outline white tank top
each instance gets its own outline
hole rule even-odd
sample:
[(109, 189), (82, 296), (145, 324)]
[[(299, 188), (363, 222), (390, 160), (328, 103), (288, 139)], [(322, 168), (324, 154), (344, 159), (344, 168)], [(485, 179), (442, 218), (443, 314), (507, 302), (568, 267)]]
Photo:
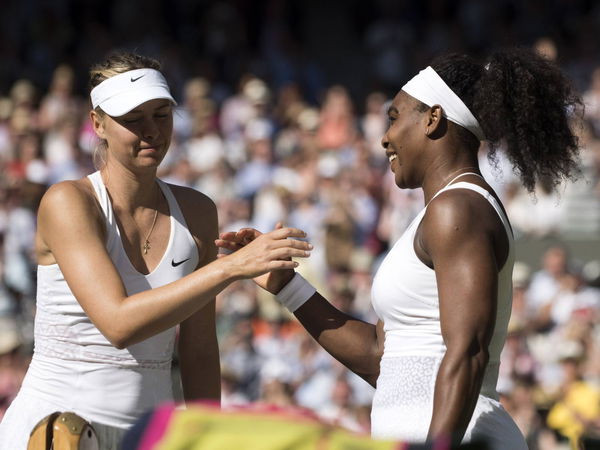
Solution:
[[(443, 357), (446, 347), (441, 333), (438, 290), (435, 271), (424, 264), (415, 253), (414, 242), (416, 231), (426, 211), (427, 205), (413, 221), (386, 256), (375, 275), (372, 287), (372, 302), (375, 311), (384, 324), (385, 338), (383, 358), (407, 356), (420, 356)], [(509, 242), (509, 250), (507, 260), (498, 275), (497, 313), (494, 331), (489, 347), (490, 356), (481, 391), (482, 395), (497, 399), (496, 387), (501, 349), (504, 344), (512, 303), (512, 272), (514, 261), (513, 238), (509, 222), (497, 201), (488, 191), (474, 184), (466, 182), (459, 182), (447, 186), (439, 191), (433, 198), (445, 191), (452, 189), (469, 189), (481, 194), (496, 210), (505, 228)]]
[[(175, 327), (171, 328), (141, 342), (122, 349), (115, 348), (93, 324), (72, 293), (58, 265), (38, 265), (37, 308), (35, 322), (35, 335), (34, 355), (21, 391), (47, 403), (57, 410), (72, 410), (90, 420), (116, 427), (129, 427), (146, 410), (172, 398), (170, 370), (175, 338)], [(199, 261), (197, 247), (175, 198), (168, 186), (163, 181), (157, 181), (168, 203), (170, 215), (170, 236), (166, 250), (160, 262), (152, 272), (146, 275), (139, 272), (132, 265), (124, 249), (109, 197), (98, 171), (89, 176), (106, 219), (106, 248), (123, 281), (129, 295), (170, 283), (194, 271)], [(97, 301), (102, 302), (102, 290), (99, 286)]]

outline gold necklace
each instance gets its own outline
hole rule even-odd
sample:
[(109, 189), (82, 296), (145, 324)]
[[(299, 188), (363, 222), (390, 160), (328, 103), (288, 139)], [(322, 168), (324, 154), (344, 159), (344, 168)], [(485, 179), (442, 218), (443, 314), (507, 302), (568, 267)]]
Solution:
[(158, 191), (157, 192), (157, 199), (155, 211), (153, 220), (150, 231), (148, 233), (145, 239), (145, 240), (144, 244), (142, 248), (144, 252), (144, 254), (147, 254), (148, 250), (151, 248), (149, 238), (155, 226), (158, 214), (158, 206), (160, 193), (160, 189), (157, 187)]

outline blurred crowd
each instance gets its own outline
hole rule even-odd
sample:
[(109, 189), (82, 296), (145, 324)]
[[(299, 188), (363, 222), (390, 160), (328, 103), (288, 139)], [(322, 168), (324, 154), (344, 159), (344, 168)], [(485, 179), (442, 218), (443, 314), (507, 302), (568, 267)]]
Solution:
[[(381, 54), (380, 89), (374, 88), (357, 98), (345, 84), (310, 83), (306, 65), (302, 80), (284, 76), (286, 64), (278, 66), (280, 76), (266, 77), (260, 70), (241, 72), (227, 88), (208, 75), (181, 77), (166, 62), (165, 73), (173, 78), (179, 104), (174, 113), (174, 134), (170, 150), (158, 173), (167, 182), (193, 187), (209, 195), (217, 205), (221, 230), (228, 231), (250, 226), (266, 232), (280, 222), (305, 230), (315, 250), (298, 268), (336, 307), (370, 322), (377, 321), (370, 304), (371, 280), (380, 260), (424, 205), (421, 190), (400, 190), (396, 187), (380, 142), (387, 125), (385, 111), (391, 96), (384, 79), (405, 76), (404, 72), (388, 73), (391, 61), (397, 61), (396, 70), (418, 68), (394, 54)], [(527, 438), (531, 449), (560, 449), (581, 439), (600, 439), (600, 261), (583, 262), (563, 245), (553, 245), (540, 256), (539, 266), (520, 262), (515, 265), (513, 309), (507, 342), (502, 357), (498, 387), (502, 401)], [(0, 97), (0, 418), (18, 389), (33, 348), (33, 320), (35, 313), (35, 243), (36, 209), (47, 186), (62, 180), (78, 178), (94, 171), (94, 151), (97, 143), (88, 119), (89, 102), (80, 86), (78, 68), (69, 64), (55, 64), (49, 72), (49, 82), (44, 85), (34, 77), (17, 78)], [(368, 431), (373, 389), (326, 354), (274, 300), (249, 281), (235, 283), (217, 297), (217, 322), (221, 353), (223, 404), (263, 403), (310, 408), (323, 418), (357, 431)], [(598, 238), (600, 223), (600, 69), (591, 65), (582, 42), (579, 57), (567, 67), (583, 94), (586, 109), (583, 123), (576, 124), (582, 147), (580, 180), (559, 186), (555, 192), (541, 181), (534, 195), (525, 192), (501, 150), (491, 162), (485, 147), (481, 149), (481, 168), (505, 204), (517, 237)], [(384, 49), (386, 39), (404, 39), (407, 48), (414, 36), (390, 36), (394, 23), (379, 23), (379, 34), (372, 30), (372, 43)], [(549, 58), (561, 60), (556, 39), (543, 38), (535, 41), (535, 48)], [(430, 27), (440, 39), (461, 23), (440, 21)], [(277, 48), (263, 48), (266, 65), (287, 61)], [(460, 2), (469, 11), (486, 2)]]

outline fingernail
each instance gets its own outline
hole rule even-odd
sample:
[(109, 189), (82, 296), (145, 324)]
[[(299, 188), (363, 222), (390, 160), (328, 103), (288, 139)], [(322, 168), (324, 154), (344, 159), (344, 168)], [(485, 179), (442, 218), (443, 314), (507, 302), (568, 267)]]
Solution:
[(298, 262), (294, 262), (294, 267), (298, 267), (299, 265), (299, 263)]
[(313, 249), (313, 245), (309, 244), (308, 243), (308, 248), (311, 249)]

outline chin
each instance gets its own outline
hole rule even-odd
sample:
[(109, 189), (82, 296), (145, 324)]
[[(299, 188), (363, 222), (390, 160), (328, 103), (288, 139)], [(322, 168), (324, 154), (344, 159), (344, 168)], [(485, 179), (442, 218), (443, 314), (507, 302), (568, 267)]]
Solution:
[(398, 176), (395, 176), (395, 180), (394, 178), (395, 183), (398, 188), (403, 189), (407, 188), (407, 184), (405, 180), (402, 178)]
[(413, 189), (420, 188), (421, 186), (414, 183), (412, 183), (404, 179), (400, 178), (396, 178), (395, 181), (396, 186), (401, 189)]
[(144, 170), (142, 171), (151, 170), (156, 170), (159, 166), (161, 161), (157, 160), (154, 160), (150, 161), (144, 161), (136, 165), (139, 171), (140, 170)]

